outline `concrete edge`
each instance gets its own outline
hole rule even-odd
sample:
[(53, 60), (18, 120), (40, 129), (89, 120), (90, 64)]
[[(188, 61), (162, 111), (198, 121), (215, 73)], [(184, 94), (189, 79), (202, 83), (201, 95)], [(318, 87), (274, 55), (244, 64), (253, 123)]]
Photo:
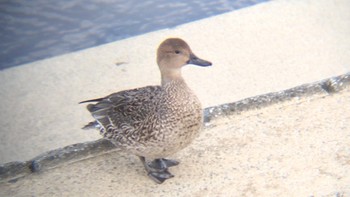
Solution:
[(247, 98), (236, 102), (224, 104), (204, 109), (204, 123), (207, 124), (212, 120), (219, 117), (227, 116), (244, 111), (255, 109), (257, 109), (282, 102), (284, 102), (295, 98), (306, 97), (311, 95), (320, 94), (331, 94), (339, 92), (347, 87), (350, 83), (350, 72), (345, 74), (325, 79), (311, 83), (304, 84), (296, 87), (285, 90), (265, 94)]
[[(312, 83), (302, 85), (282, 91), (265, 94), (247, 98), (236, 102), (224, 104), (204, 109), (204, 122), (205, 126), (211, 125), (209, 124), (214, 119), (239, 113), (243, 111), (262, 108), (270, 105), (288, 101), (295, 98), (306, 97), (317, 94), (323, 94), (327, 95), (339, 92), (346, 88), (350, 83), (350, 73), (346, 73), (346, 74), (333, 77)], [(94, 141), (74, 144), (61, 148), (46, 152), (28, 161), (16, 161), (3, 164), (0, 165), (0, 183), (7, 182), (15, 182), (20, 178), (24, 177), (32, 173), (36, 173), (63, 165), (79, 161), (109, 152), (118, 150), (112, 143), (104, 139)]]

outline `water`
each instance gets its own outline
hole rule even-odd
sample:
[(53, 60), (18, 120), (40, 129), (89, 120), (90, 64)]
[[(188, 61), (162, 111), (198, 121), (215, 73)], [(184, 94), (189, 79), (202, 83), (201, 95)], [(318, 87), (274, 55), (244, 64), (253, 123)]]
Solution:
[(36, 0), (29, 1), (15, 0), (0, 0), (0, 70), (18, 65), (86, 48), (91, 47), (164, 28), (170, 28), (185, 23), (245, 7), (253, 5), (268, 0), (222, 0), (218, 1), (204, 0), (179, 0), (175, 1), (163, 0), (151, 0), (147, 1), (131, 0), (64, 0), (58, 1)]

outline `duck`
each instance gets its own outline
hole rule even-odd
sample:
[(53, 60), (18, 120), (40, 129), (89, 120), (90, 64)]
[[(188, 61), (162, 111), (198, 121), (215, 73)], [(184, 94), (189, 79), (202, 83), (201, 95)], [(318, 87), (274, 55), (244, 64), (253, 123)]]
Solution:
[(157, 52), (157, 62), (161, 76), (161, 85), (148, 86), (117, 92), (101, 98), (83, 101), (79, 103), (88, 103), (87, 109), (95, 120), (83, 127), (83, 129), (98, 129), (103, 137), (112, 142), (115, 146), (128, 153), (138, 156), (143, 165), (148, 176), (157, 183), (161, 183), (170, 178), (175, 177), (169, 172), (168, 168), (179, 164), (177, 160), (165, 159), (188, 146), (199, 135), (203, 122), (203, 110), (199, 100), (193, 91), (189, 88), (184, 79), (181, 72), (182, 68), (187, 65), (195, 65), (203, 67), (212, 66), (211, 62), (201, 59), (194, 54), (188, 44), (183, 40), (179, 38), (168, 38), (159, 45)]

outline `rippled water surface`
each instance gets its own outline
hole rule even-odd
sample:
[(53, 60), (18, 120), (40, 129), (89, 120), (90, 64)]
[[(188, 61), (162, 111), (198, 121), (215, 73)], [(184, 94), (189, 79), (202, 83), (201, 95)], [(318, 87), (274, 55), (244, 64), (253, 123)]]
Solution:
[(114, 41), (129, 37), (164, 28), (168, 28), (188, 22), (215, 15), (267, 1), (268, 0), (220, 0), (216, 1), (208, 0), (179, 0), (175, 1), (163, 0), (152, 0), (148, 1), (132, 0), (125, 1), (117, 0), (64, 0), (58, 1), (36, 0), (27, 1), (19, 0), (2, 0), (0, 3), (0, 69), (6, 68), (34, 61)]

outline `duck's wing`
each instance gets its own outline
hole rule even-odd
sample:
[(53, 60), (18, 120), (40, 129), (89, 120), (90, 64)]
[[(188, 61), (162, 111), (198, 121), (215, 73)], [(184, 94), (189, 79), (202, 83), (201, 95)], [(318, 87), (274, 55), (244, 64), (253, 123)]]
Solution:
[(80, 102), (80, 103), (93, 102), (98, 102), (95, 104), (89, 104), (87, 108), (95, 119), (96, 121), (90, 123), (84, 127), (84, 129), (91, 128), (99, 128), (103, 133), (114, 130), (124, 130), (129, 128), (135, 127), (147, 118), (155, 109), (158, 98), (160, 94), (161, 88), (160, 86), (145, 86), (147, 87), (138, 88), (130, 90), (127, 90), (115, 93), (103, 98), (94, 99)]

